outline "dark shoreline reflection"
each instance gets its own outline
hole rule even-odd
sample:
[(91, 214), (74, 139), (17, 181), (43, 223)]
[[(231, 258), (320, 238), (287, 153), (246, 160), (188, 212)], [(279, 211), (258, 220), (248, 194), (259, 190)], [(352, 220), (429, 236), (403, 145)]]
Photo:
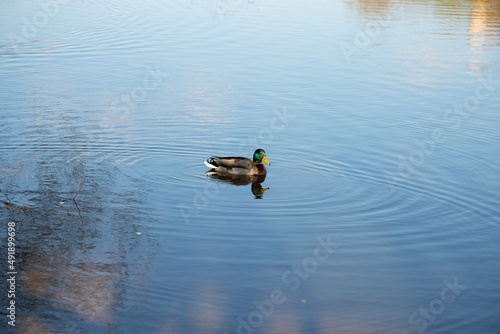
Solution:
[(219, 174), (211, 170), (209, 170), (204, 174), (214, 179), (220, 180), (237, 186), (243, 186), (251, 184), (251, 191), (255, 197), (255, 199), (262, 199), (265, 191), (270, 188), (263, 188), (261, 184), (265, 181), (266, 175), (252, 176), (244, 176), (238, 175), (238, 176), (227, 174)]

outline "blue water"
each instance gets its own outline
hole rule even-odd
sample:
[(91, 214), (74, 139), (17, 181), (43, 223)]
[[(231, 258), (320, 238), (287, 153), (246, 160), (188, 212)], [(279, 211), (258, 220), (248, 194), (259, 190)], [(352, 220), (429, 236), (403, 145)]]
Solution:
[[(7, 233), (8, 222), (16, 222), (16, 327), (9, 326), (6, 308), (12, 299), (2, 290), (2, 331), (26, 333), (499, 333), (499, 293), (500, 156), (500, 4), (495, 1), (315, 1), (311, 2), (202, 0), (184, 1), (46, 1), (0, 1), (0, 173), (1, 221)], [(271, 165), (262, 184), (236, 184), (207, 176), (203, 161), (211, 156), (251, 156), (256, 148), (264, 148)], [(2, 232), (2, 254), (7, 260), (7, 234)], [(6, 264), (1, 279), (9, 277)], [(255, 190), (269, 188), (257, 197)]]

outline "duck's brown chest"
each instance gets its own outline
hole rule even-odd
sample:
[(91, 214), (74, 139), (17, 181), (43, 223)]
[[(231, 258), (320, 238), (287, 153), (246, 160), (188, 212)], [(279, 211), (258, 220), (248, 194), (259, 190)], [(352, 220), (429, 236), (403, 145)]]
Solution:
[(255, 175), (266, 175), (267, 172), (265, 166), (262, 164), (256, 164), (255, 167), (256, 171)]

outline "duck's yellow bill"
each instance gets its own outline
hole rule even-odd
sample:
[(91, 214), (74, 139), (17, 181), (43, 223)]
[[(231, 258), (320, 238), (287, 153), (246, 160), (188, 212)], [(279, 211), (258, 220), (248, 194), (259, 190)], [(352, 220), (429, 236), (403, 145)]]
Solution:
[(270, 165), (269, 160), (268, 162), (267, 157), (265, 157), (261, 160), (268, 165)]

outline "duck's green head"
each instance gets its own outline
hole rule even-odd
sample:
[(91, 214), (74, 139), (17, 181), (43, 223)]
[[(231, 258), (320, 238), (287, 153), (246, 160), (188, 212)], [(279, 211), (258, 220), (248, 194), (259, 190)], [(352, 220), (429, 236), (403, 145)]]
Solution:
[(253, 162), (256, 163), (261, 163), (263, 162), (269, 165), (270, 165), (269, 161), (267, 159), (265, 151), (262, 149), (257, 149), (254, 153), (253, 158)]

